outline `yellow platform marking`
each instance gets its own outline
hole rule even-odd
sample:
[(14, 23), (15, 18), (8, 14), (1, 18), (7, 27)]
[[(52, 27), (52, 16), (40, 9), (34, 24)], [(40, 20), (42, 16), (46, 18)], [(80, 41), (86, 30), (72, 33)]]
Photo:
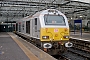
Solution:
[(19, 46), (24, 52), (26, 54), (30, 60), (40, 60), (31, 52), (30, 51), (30, 50), (25, 47), (21, 42), (10, 33), (8, 33)]

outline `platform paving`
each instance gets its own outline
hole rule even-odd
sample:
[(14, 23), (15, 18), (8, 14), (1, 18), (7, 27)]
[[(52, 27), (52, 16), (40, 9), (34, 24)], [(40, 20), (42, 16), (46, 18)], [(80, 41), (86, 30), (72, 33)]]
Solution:
[(0, 33), (0, 60), (30, 60), (21, 49), (16, 43), (8, 34), (9, 33)]
[(70, 32), (70, 37), (75, 38), (83, 39), (88, 40), (90, 40), (90, 33), (82, 33), (82, 34), (79, 32), (75, 32), (75, 35), (74, 32)]

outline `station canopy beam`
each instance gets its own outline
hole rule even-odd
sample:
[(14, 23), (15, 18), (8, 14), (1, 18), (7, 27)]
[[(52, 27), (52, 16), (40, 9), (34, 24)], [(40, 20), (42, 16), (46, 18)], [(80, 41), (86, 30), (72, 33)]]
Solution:
[[(87, 16), (86, 12), (89, 13), (90, 13), (90, 12), (87, 11), (90, 10), (90, 3), (83, 2), (72, 0), (16, 0), (18, 1), (12, 0), (1, 0), (0, 3), (0, 23), (2, 21), (6, 21), (7, 20), (7, 16), (8, 16), (8, 20), (11, 21), (15, 21), (22, 18), (27, 16), (31, 16), (37, 12), (43, 10), (52, 8), (50, 9), (57, 9), (61, 11), (63, 13), (69, 18), (67, 19), (71, 18), (71, 15), (73, 17), (75, 13), (77, 16), (84, 15), (86, 17)], [(83, 14), (82, 12), (83, 10)]]

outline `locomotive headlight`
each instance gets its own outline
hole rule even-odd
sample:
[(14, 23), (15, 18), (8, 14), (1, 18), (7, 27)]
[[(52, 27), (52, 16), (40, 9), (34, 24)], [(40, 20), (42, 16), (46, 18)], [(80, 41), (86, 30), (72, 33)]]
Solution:
[(69, 38), (69, 36), (63, 36), (63, 38)]
[(42, 39), (49, 39), (49, 36), (42, 36)]

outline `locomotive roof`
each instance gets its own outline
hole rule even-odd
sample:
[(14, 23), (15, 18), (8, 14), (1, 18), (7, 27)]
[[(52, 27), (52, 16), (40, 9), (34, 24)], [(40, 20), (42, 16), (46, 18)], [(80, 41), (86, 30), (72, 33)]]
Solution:
[(34, 14), (32, 17), (37, 17), (41, 14), (45, 12), (46, 13), (48, 13), (48, 10), (53, 10), (59, 11), (55, 9), (47, 9), (47, 10), (43, 10)]
[[(33, 16), (29, 16), (25, 17), (22, 19), (20, 20), (27, 20), (32, 19), (36, 17), (38, 17), (42, 14), (47, 14), (48, 12), (48, 10), (53, 10), (57, 11), (59, 10), (53, 9), (47, 9), (47, 10), (43, 10), (35, 13)], [(62, 13), (59, 11), (61, 14), (64, 14)]]

